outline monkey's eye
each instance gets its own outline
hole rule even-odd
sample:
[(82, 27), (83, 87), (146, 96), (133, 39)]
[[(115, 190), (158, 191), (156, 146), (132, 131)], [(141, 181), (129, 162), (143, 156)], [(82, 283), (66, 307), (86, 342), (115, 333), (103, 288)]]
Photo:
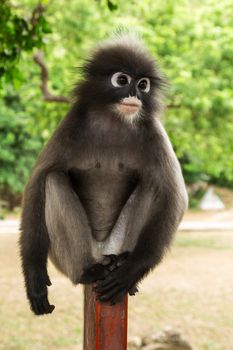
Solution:
[(147, 78), (141, 78), (138, 82), (137, 86), (138, 86), (139, 89), (147, 93), (150, 91), (150, 80)]
[(118, 73), (114, 73), (111, 79), (111, 82), (114, 87), (122, 87), (126, 85), (129, 85), (131, 80), (131, 78), (130, 76), (126, 74), (121, 72), (116, 72)]

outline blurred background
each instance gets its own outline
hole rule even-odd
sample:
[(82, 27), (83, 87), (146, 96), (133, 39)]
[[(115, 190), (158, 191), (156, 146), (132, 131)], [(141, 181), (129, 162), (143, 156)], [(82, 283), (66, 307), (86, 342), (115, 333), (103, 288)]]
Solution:
[(36, 318), (30, 312), (25, 295), (17, 246), (21, 199), (24, 187), (39, 152), (69, 108), (70, 92), (79, 77), (79, 67), (95, 43), (108, 37), (120, 26), (135, 30), (141, 35), (149, 49), (160, 65), (169, 82), (165, 103), (167, 108), (162, 118), (182, 167), (190, 199), (190, 207), (181, 225), (173, 246), (163, 264), (142, 283), (140, 295), (130, 298), (129, 313), (129, 349), (212, 350), (233, 349), (233, 0), (142, 0), (127, 1), (121, 0), (47, 0), (38, 2), (34, 0), (1, 0), (0, 5), (0, 269), (0, 350), (72, 350), (82, 348), (82, 287), (74, 287), (50, 265), (49, 270), (53, 285), (50, 289), (50, 301), (56, 305), (56, 311), (50, 316)]

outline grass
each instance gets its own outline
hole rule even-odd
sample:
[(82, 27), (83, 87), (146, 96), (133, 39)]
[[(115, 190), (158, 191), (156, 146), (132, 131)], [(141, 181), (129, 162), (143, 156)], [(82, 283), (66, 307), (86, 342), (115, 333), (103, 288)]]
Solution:
[[(130, 298), (129, 307), (129, 335), (145, 335), (159, 331), (169, 326), (180, 331), (192, 345), (194, 349), (203, 350), (220, 350), (233, 349), (233, 339), (232, 335), (233, 323), (233, 277), (232, 273), (233, 261), (233, 233), (211, 233), (179, 233), (172, 249), (162, 264), (144, 280), (141, 286), (141, 292), (138, 296)], [(0, 350), (68, 350), (81, 349), (83, 313), (82, 306), (82, 288), (73, 286), (50, 265), (49, 270), (53, 285), (49, 294), (51, 302), (57, 306), (52, 316), (36, 317), (32, 315), (27, 305), (20, 268), (17, 245), (17, 235), (10, 235), (0, 234), (0, 331), (1, 337)]]
[(187, 248), (205, 248), (211, 250), (233, 250), (233, 234), (231, 233), (226, 234), (228, 233), (223, 234), (218, 232), (214, 233), (210, 233), (206, 232), (205, 233), (201, 233), (177, 235), (175, 242), (176, 247)]

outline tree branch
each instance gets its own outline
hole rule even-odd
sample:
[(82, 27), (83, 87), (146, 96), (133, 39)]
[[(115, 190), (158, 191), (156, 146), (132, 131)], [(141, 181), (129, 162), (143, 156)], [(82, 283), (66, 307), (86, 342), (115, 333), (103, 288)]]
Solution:
[[(48, 86), (48, 78), (49, 74), (48, 73), (48, 69), (44, 60), (43, 51), (39, 50), (34, 54), (33, 58), (35, 62), (39, 65), (41, 72), (41, 83), (40, 87), (45, 101), (50, 102), (66, 103), (70, 103), (71, 101), (68, 97), (64, 96), (57, 96), (50, 93)], [(180, 104), (171, 103), (166, 106), (166, 108), (181, 108)]]
[(166, 108), (181, 108), (182, 105), (178, 104), (171, 103), (167, 105)]
[(40, 87), (45, 101), (50, 102), (66, 103), (70, 103), (71, 102), (69, 98), (65, 96), (57, 96), (50, 93), (48, 86), (48, 70), (44, 60), (43, 52), (40, 50), (36, 52), (33, 57), (34, 61), (39, 65), (41, 72), (41, 83)]
[(46, 9), (46, 7), (40, 3), (34, 8), (34, 9), (32, 13), (31, 19), (30, 20), (32, 27), (35, 27), (37, 24), (39, 19), (42, 14)]

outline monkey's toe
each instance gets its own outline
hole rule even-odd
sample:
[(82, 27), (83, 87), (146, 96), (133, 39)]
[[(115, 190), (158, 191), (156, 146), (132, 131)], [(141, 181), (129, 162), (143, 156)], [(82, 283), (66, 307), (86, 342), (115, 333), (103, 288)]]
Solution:
[(117, 255), (113, 254), (108, 254), (110, 255), (104, 255), (104, 260), (103, 258), (102, 264), (106, 266), (107, 265), (114, 263), (117, 259)]
[(78, 283), (86, 284), (90, 284), (96, 282), (96, 281), (105, 279), (108, 274), (115, 270), (122, 265), (129, 255), (129, 252), (125, 252), (118, 255), (113, 254), (105, 255), (104, 256), (104, 260), (100, 263), (96, 263), (85, 269)]
[(106, 268), (109, 272), (114, 271), (114, 270), (122, 265), (128, 257), (129, 256), (129, 252), (125, 252), (118, 255), (113, 255), (115, 254), (109, 255), (105, 255), (106, 258), (110, 258), (110, 262), (106, 265)]

